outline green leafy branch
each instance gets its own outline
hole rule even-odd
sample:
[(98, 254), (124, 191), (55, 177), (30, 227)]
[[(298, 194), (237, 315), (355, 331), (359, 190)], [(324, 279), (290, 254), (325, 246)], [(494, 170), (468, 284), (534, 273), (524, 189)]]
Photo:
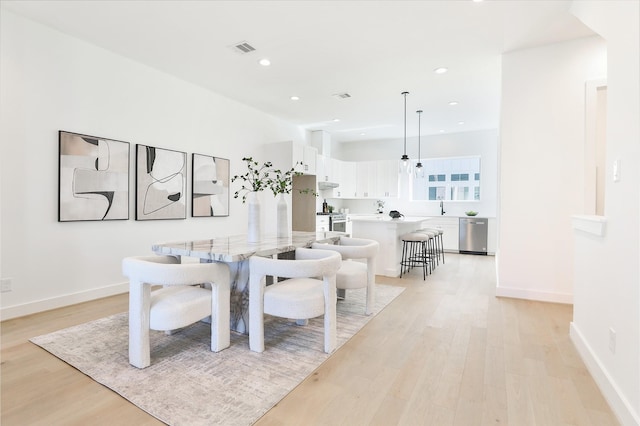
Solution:
[[(269, 189), (275, 196), (279, 194), (290, 194), (293, 189), (293, 177), (304, 174), (296, 170), (296, 166), (304, 164), (298, 161), (290, 170), (284, 171), (277, 169), (272, 169), (273, 166), (271, 162), (266, 162), (261, 166), (249, 156), (241, 159), (246, 162), (248, 171), (242, 175), (237, 175), (232, 178), (232, 182), (239, 179), (243, 181), (242, 187), (234, 193), (234, 198), (238, 198), (241, 194), (243, 203), (246, 201), (247, 194), (251, 192), (257, 192)], [(308, 188), (297, 191), (300, 193), (318, 195), (314, 190)]]
[(266, 162), (261, 166), (251, 157), (245, 157), (241, 160), (246, 162), (248, 171), (244, 174), (240, 175), (236, 175), (231, 179), (232, 183), (239, 179), (243, 182), (241, 188), (234, 193), (234, 198), (238, 198), (242, 193), (242, 203), (246, 201), (247, 194), (251, 192), (257, 192), (262, 191), (268, 188), (268, 183), (270, 179), (269, 174), (272, 164), (271, 162)]

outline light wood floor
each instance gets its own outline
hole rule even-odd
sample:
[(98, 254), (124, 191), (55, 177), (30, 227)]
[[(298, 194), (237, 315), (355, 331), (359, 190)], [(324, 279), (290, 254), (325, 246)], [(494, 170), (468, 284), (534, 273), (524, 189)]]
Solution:
[[(406, 291), (258, 422), (257, 426), (278, 425), (551, 425), (618, 425), (616, 420), (571, 343), (568, 334), (572, 313), (571, 306), (494, 297), (495, 266), (493, 257), (450, 255), (425, 282), (417, 270), (400, 279), (379, 277), (377, 282), (406, 287)], [(116, 394), (29, 342), (28, 338), (127, 310), (126, 294), (8, 321), (2, 322), (1, 425), (153, 425), (161, 423)]]

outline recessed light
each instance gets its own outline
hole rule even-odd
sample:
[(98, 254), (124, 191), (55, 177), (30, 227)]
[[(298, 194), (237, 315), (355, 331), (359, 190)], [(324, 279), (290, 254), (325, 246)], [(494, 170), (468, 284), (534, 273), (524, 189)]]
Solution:
[(364, 133), (360, 133), (360, 136), (363, 136), (367, 134), (363, 132)]
[(458, 102), (456, 101), (452, 101), (447, 104), (450, 106), (454, 106), (458, 105)]
[(433, 70), (433, 72), (437, 74), (443, 74), (447, 72), (448, 70), (448, 68), (444, 67), (440, 67)]
[(446, 131), (444, 129), (440, 129), (439, 131), (440, 133), (444, 133)]
[(297, 96), (292, 96), (289, 98), (293, 101), (298, 101), (300, 98)]
[(337, 118), (336, 118), (332, 120), (334, 121), (332, 122), (338, 122), (341, 120)]
[(270, 60), (266, 58), (264, 58), (259, 61), (259, 64), (266, 67), (266, 66), (270, 66), (271, 64)]
[(458, 125), (462, 125), (466, 123), (464, 121), (460, 121), (459, 120)]

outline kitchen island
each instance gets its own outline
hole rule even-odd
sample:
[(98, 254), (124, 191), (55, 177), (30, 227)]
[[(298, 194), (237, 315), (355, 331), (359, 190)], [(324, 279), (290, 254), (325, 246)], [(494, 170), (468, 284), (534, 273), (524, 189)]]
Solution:
[(376, 266), (376, 274), (391, 277), (398, 277), (400, 274), (400, 263), (402, 255), (402, 242), (399, 238), (404, 234), (425, 227), (425, 222), (429, 221), (430, 217), (409, 216), (396, 219), (392, 219), (388, 216), (381, 214), (377, 215), (351, 215), (352, 229), (352, 235), (356, 238), (362, 238), (376, 240), (380, 245), (380, 250), (377, 257)]

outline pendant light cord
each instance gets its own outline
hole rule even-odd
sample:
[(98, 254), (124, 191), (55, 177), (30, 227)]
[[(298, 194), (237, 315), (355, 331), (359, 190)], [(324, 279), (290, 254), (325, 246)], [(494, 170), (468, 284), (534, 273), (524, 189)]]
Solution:
[(418, 156), (419, 156), (418, 160), (418, 164), (422, 163), (421, 162), (421, 142), (420, 138), (421, 132), (421, 124), (420, 126), (421, 120), (421, 115), (423, 111), (421, 110), (416, 111), (418, 114), (419, 120), (418, 142), (418, 148), (419, 152)]
[(404, 151), (403, 160), (407, 160), (408, 158), (406, 152), (406, 98), (409, 93), (410, 92), (404, 92), (400, 93), (404, 96)]

